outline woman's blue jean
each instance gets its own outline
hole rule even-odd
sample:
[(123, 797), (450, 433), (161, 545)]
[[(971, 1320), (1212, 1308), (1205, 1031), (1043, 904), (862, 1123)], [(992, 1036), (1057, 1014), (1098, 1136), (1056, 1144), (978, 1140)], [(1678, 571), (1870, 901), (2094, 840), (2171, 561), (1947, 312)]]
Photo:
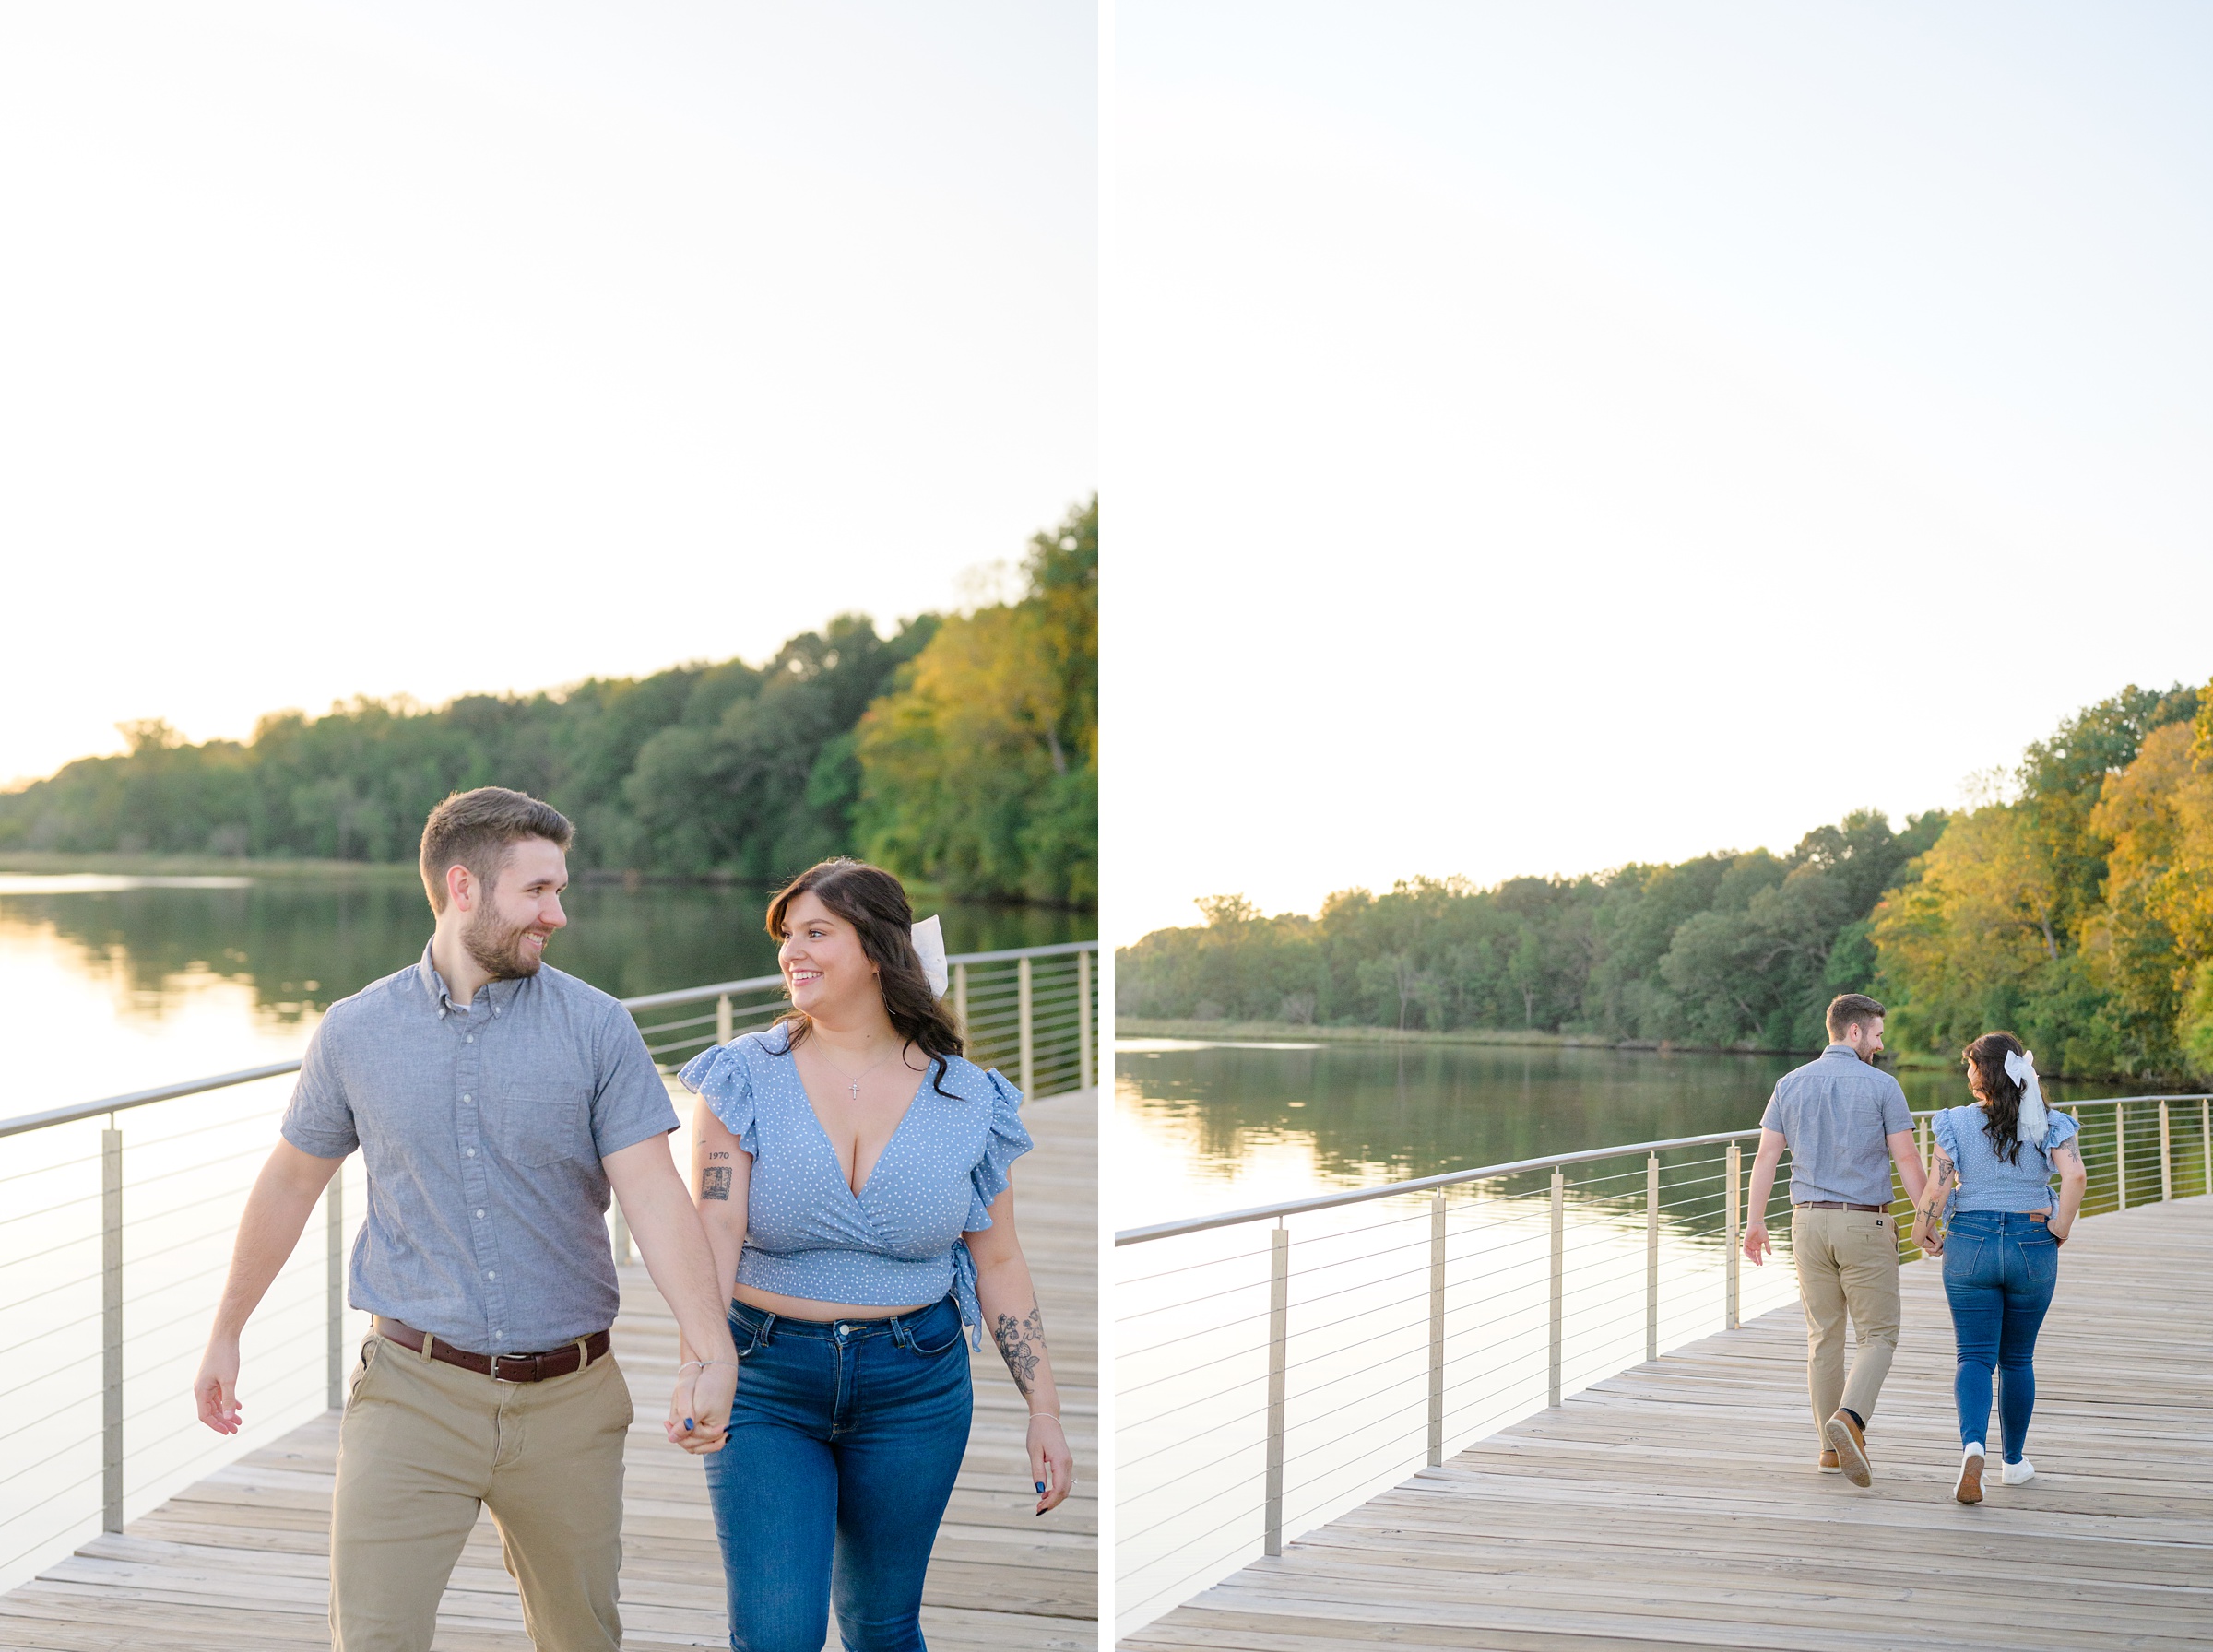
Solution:
[(925, 1310), (887, 1319), (827, 1322), (793, 1320), (735, 1304), (729, 1316), (741, 1369), (728, 1445), (704, 1459), (728, 1591), (732, 1646), (745, 1652), (822, 1652), (833, 1600), (846, 1652), (924, 1652), (918, 1615), (930, 1551), (965, 1449), (973, 1410), (968, 1351), (957, 1308), (950, 1297)]
[(2038, 1333), (2053, 1294), (2057, 1277), (2057, 1245), (2045, 1224), (2024, 1213), (1956, 1212), (1944, 1241), (1943, 1278), (1955, 1328), (1958, 1360), (1954, 1389), (1963, 1444), (1986, 1443), (1994, 1371), (1999, 1373), (1999, 1405), (2005, 1463), (2020, 1462), (2034, 1403), (2033, 1352)]

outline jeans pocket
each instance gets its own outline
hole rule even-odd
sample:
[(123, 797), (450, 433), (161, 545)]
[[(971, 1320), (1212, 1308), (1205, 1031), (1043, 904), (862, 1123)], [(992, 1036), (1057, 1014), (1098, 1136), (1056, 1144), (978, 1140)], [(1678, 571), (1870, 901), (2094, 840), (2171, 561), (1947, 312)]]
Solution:
[(734, 1312), (728, 1316), (737, 1357), (741, 1361), (759, 1351), (764, 1344), (765, 1320), (756, 1320), (750, 1316), (742, 1316)]
[(957, 1311), (948, 1309), (942, 1316), (951, 1322), (948, 1328), (935, 1323), (939, 1316), (936, 1311), (917, 1317), (919, 1322), (911, 1327), (907, 1345), (913, 1353), (926, 1359), (935, 1359), (962, 1345), (964, 1340), (964, 1328)]

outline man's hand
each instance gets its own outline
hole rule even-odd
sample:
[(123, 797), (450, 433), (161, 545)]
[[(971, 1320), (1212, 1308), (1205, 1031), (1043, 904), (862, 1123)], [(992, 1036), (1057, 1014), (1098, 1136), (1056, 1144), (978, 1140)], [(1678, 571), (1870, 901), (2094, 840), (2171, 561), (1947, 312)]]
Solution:
[(733, 1405), (737, 1378), (736, 1365), (719, 1361), (682, 1372), (675, 1387), (665, 1429), (669, 1441), (694, 1456), (717, 1452), (727, 1442), (728, 1419)]
[(237, 1339), (217, 1338), (210, 1340), (193, 1387), (199, 1418), (204, 1424), (224, 1435), (235, 1434), (242, 1425), (242, 1408), (235, 1396), (240, 1362), (240, 1349)]
[(1762, 1266), (1766, 1257), (1771, 1250), (1765, 1221), (1756, 1219), (1748, 1224), (1743, 1236), (1742, 1246), (1744, 1254), (1755, 1266)]

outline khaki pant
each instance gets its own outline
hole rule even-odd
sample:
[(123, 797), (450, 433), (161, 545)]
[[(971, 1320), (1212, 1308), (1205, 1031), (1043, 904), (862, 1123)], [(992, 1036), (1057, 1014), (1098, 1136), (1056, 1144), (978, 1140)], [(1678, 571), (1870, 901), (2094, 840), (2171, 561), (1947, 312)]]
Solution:
[[(1888, 1213), (1799, 1208), (1792, 1215), (1791, 1241), (1808, 1330), (1808, 1387), (1822, 1451), (1830, 1448), (1821, 1427), (1841, 1406), (1868, 1420), (1896, 1351), (1900, 1322), (1899, 1262), (1895, 1220)], [(1847, 1312), (1858, 1337), (1848, 1379), (1844, 1369)]]
[(437, 1362), (373, 1334), (367, 1339), (341, 1424), (331, 1540), (331, 1622), (334, 1652), (429, 1652), (444, 1589), (483, 1504), (499, 1527), (505, 1566), (519, 1585), (527, 1630), (539, 1652), (608, 1652), (621, 1646), (617, 1605), (624, 1439), (633, 1410), (626, 1383), (611, 1354), (570, 1375), (527, 1384), (501, 1382)]

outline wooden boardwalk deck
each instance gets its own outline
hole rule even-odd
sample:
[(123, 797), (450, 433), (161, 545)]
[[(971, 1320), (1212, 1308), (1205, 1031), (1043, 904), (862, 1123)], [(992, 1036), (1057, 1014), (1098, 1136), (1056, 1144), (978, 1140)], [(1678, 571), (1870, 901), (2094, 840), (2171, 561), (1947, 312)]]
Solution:
[[(1016, 1167), (1018, 1216), (1046, 1316), (1079, 1477), (1077, 1492), (1054, 1514), (1037, 1519), (1024, 1442), (1025, 1410), (994, 1350), (973, 1356), (977, 1392), (975, 1432), (931, 1563), (924, 1629), (935, 1652), (1091, 1652), (1097, 1643), (1097, 1270), (1095, 1092), (1035, 1101), (1023, 1110), (1038, 1147)], [(332, 1412), (192, 1487), (117, 1535), (99, 1539), (0, 1599), (0, 1648), (10, 1652), (272, 1652), (329, 1646), (326, 1619), (328, 1504), (335, 1468), (337, 1414)], [(628, 1451), (621, 1609), (630, 1646), (728, 1646), (721, 1568), (699, 1464), (668, 1446), (660, 1424), (676, 1364), (674, 1323), (641, 1266), (626, 1268), (615, 1341), (639, 1410)], [(501, 1563), (496, 1532), (487, 1516), (479, 1522), (444, 1599), (436, 1646), (443, 1652), (527, 1652), (518, 1598)]]
[(1663, 1646), (1824, 1652), (2195, 1648), (2213, 1646), (2213, 1198), (2199, 1198), (2086, 1220), (2064, 1250), (2059, 1292), (2039, 1343), (2037, 1410), (2028, 1450), (2038, 1478), (2014, 1489), (1986, 1479), (1986, 1502), (1970, 1509), (1950, 1498), (1959, 1453), (1950, 1394), (1955, 1351), (1936, 1264), (1906, 1268), (1902, 1343), (1869, 1435), (1873, 1490), (1818, 1473), (1804, 1386), (1804, 1322), (1795, 1305), (1623, 1374), (1481, 1443), (1239, 1573), (1123, 1641), (1127, 1652), (1351, 1652), (1355, 1647), (1625, 1650)]

